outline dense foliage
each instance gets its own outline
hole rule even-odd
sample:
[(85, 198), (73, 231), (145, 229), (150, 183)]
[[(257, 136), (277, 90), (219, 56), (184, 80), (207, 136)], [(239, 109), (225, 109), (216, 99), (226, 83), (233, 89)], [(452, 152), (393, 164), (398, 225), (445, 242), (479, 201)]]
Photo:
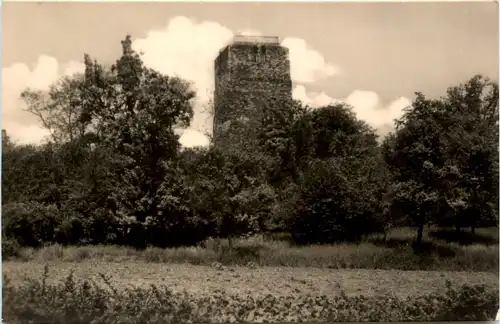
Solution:
[(27, 89), (21, 96), (51, 135), (48, 143), (40, 146), (16, 145), (7, 138), (3, 138), (3, 190), (2, 194), (3, 234), (12, 249), (19, 245), (38, 247), (48, 243), (71, 244), (118, 244), (144, 248), (149, 245), (162, 247), (195, 244), (209, 237), (233, 237), (269, 231), (290, 232), (297, 243), (329, 243), (343, 241), (356, 241), (373, 232), (383, 232), (399, 223), (416, 227), (416, 242), (421, 243), (425, 226), (431, 224), (474, 228), (498, 223), (498, 84), (477, 75), (464, 84), (450, 88), (444, 98), (429, 100), (420, 92), (397, 124), (395, 131), (379, 143), (373, 129), (357, 118), (348, 105), (338, 104), (312, 110), (297, 102), (270, 100), (264, 110), (266, 114), (259, 122), (256, 148), (233, 147), (181, 148), (176, 129), (187, 126), (192, 118), (194, 93), (188, 83), (178, 78), (163, 75), (144, 66), (139, 54), (132, 50), (131, 37), (122, 42), (123, 53), (114, 66), (103, 66), (85, 54), (85, 73), (62, 79), (46, 93)]

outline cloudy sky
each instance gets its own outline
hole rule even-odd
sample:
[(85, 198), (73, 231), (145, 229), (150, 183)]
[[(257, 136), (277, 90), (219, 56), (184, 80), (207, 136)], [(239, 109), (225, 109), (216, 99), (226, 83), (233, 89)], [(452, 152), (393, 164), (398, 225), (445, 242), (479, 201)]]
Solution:
[(25, 87), (45, 89), (59, 77), (81, 71), (83, 54), (88, 53), (102, 63), (113, 63), (121, 53), (120, 42), (128, 32), (133, 36), (135, 49), (145, 52), (144, 60), (147, 65), (169, 75), (177, 75), (191, 81), (198, 92), (195, 117), (190, 129), (183, 133), (180, 142), (187, 146), (207, 144), (204, 134), (211, 129), (211, 121), (206, 109), (213, 87), (213, 61), (219, 49), (229, 42), (234, 34), (239, 32), (280, 37), (282, 44), (290, 49), (291, 69), (294, 87), (293, 96), (313, 107), (343, 100), (353, 106), (356, 114), (383, 134), (391, 129), (393, 119), (399, 117), (402, 109), (410, 103), (416, 90), (433, 98), (442, 95), (447, 87), (463, 82), (478, 72), (498, 81), (498, 5), (493, 2), (475, 3), (173, 3), (28, 3), (3, 2), (2, 10), (2, 126), (18, 143), (38, 143), (45, 134), (34, 117), (25, 111), (19, 95)]

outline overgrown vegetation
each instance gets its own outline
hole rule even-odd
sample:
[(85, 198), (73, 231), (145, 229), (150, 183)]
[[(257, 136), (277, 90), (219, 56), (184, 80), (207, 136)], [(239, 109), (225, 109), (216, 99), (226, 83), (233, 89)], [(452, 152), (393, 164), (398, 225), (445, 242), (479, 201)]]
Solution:
[[(52, 245), (40, 249), (26, 248), (19, 249), (13, 259), (18, 261), (51, 262), (80, 262), (89, 261), (124, 262), (185, 263), (211, 266), (215, 264), (234, 265), (309, 267), (336, 269), (431, 270), (447, 271), (498, 272), (498, 234), (493, 231), (480, 231), (476, 236), (480, 238), (477, 243), (471, 242), (467, 245), (461, 245), (457, 243), (433, 238), (433, 236), (448, 233), (454, 235), (455, 231), (432, 230), (424, 238), (425, 253), (415, 253), (415, 249), (411, 246), (412, 238), (412, 228), (402, 228), (391, 231), (384, 242), (382, 235), (372, 235), (359, 244), (347, 243), (338, 243), (334, 245), (320, 245), (294, 246), (285, 238), (276, 238), (260, 236), (234, 239), (231, 247), (227, 239), (207, 239), (195, 247), (158, 248), (150, 247), (144, 250), (117, 246), (98, 245), (94, 246), (70, 246)], [(490, 246), (485, 245), (484, 241), (488, 241)]]
[(69, 323), (73, 324), (86, 323), (210, 323), (244, 322), (364, 321), (394, 321), (493, 320), (498, 307), (498, 289), (493, 289), (483, 286), (454, 285), (448, 281), (446, 291), (436, 294), (402, 298), (386, 296), (369, 297), (361, 296), (350, 297), (341, 292), (338, 297), (297, 295), (293, 297), (274, 296), (270, 295), (260, 297), (231, 295), (223, 291), (217, 291), (209, 296), (196, 296), (186, 293), (175, 293), (166, 286), (158, 286), (118, 289), (114, 287), (111, 278), (101, 275), (104, 285), (92, 280), (77, 282), (71, 273), (61, 284), (47, 284), (49, 270), (47, 266), (44, 275), (38, 280), (32, 279), (22, 286), (13, 286), (5, 276), (2, 288), (4, 302), (3, 319), (10, 323), (34, 322), (39, 323)]
[[(464, 84), (450, 88), (444, 98), (430, 100), (420, 93), (396, 125), (395, 132), (379, 143), (373, 129), (356, 117), (348, 105), (337, 104), (313, 110), (297, 102), (289, 102), (278, 99), (268, 102), (258, 130), (258, 145), (250, 151), (244, 147), (181, 149), (175, 129), (187, 126), (193, 114), (192, 100), (195, 95), (186, 81), (166, 76), (144, 66), (139, 54), (134, 52), (128, 36), (122, 43), (123, 54), (112, 67), (104, 66), (85, 55), (85, 73), (60, 80), (48, 93), (27, 89), (21, 96), (51, 135), (47, 144), (36, 146), (15, 145), (7, 137), (3, 139), (3, 161), (2, 226), (5, 256), (20, 254), (20, 247), (38, 248), (49, 245), (116, 245), (136, 248), (196, 246), (210, 237), (227, 238), (231, 249), (236, 238), (262, 233), (289, 232), (295, 244), (329, 244), (361, 241), (368, 236), (402, 226), (414, 227), (415, 242), (411, 252), (420, 255), (428, 250), (424, 241), (426, 225), (454, 226), (459, 237), (462, 228), (470, 228), (473, 237), (477, 228), (498, 224), (498, 85), (480, 76), (475, 76)], [(390, 253), (408, 253), (403, 248)], [(499, 262), (497, 258), (482, 263)], [(294, 247), (287, 251), (301, 251)]]

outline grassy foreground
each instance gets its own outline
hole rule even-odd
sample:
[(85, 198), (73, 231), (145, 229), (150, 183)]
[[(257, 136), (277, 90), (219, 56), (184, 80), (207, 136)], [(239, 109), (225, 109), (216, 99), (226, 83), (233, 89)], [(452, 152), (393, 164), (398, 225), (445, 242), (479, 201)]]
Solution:
[(450, 281), (446, 281), (446, 289), (439, 293), (411, 296), (404, 298), (390, 295), (380, 296), (349, 296), (343, 292), (336, 296), (318, 295), (314, 296), (297, 294), (287, 296), (230, 294), (222, 290), (214, 291), (209, 295), (173, 291), (166, 285), (161, 286), (152, 284), (148, 287), (137, 287), (117, 289), (107, 275), (101, 274), (99, 284), (95, 279), (76, 281), (72, 274), (57, 283), (48, 283), (49, 270), (46, 266), (43, 275), (37, 279), (28, 279), (21, 285), (12, 285), (5, 275), (3, 285), (3, 320), (9, 323), (72, 323), (76, 324), (125, 323), (194, 323), (253, 322), (354, 321), (398, 321), (493, 320), (498, 307), (498, 288), (492, 288), (485, 285), (475, 285), (453, 286)]
[(87, 260), (113, 262), (135, 261), (169, 263), (187, 263), (195, 265), (210, 265), (216, 262), (226, 265), (241, 265), (307, 267), (314, 267), (336, 269), (382, 269), (491, 272), (497, 273), (499, 268), (498, 237), (498, 229), (479, 229), (473, 240), (465, 231), (460, 238), (453, 237), (453, 232), (439, 231), (430, 231), (425, 237), (425, 251), (416, 254), (411, 245), (415, 230), (404, 228), (393, 229), (385, 240), (376, 235), (359, 244), (339, 244), (327, 246), (309, 246), (301, 247), (293, 246), (286, 240), (261, 236), (235, 240), (233, 249), (229, 249), (227, 240), (209, 239), (199, 246), (166, 249), (150, 248), (140, 251), (132, 248), (113, 246), (94, 246), (66, 247), (55, 245), (38, 249), (22, 248), (16, 259), (23, 261), (55, 261), (78, 262)]
[(490, 229), (474, 236), (456, 237), (449, 231), (429, 231), (425, 238), (427, 249), (424, 253), (415, 253), (410, 243), (414, 233), (411, 229), (395, 229), (384, 241), (381, 237), (372, 236), (362, 243), (299, 247), (291, 245), (285, 240), (260, 236), (234, 241), (234, 249), (229, 249), (227, 240), (207, 240), (198, 247), (165, 249), (151, 248), (141, 251), (129, 248), (113, 246), (88, 246), (74, 247), (50, 246), (39, 249), (21, 249), (17, 258), (3, 262), (3, 319), (9, 323), (127, 323), (174, 323), (271, 322), (394, 321), (492, 320), (498, 308), (498, 233)]
[(243, 296), (271, 295), (275, 296), (308, 295), (336, 297), (342, 291), (349, 296), (384, 296), (389, 295), (401, 298), (412, 297), (442, 292), (446, 289), (446, 282), (474, 285), (485, 285), (491, 288), (498, 288), (498, 273), (478, 272), (428, 271), (379, 270), (367, 269), (330, 269), (324, 268), (223, 266), (219, 264), (208, 266), (184, 264), (175, 264), (132, 262), (96, 262), (92, 261), (74, 262), (52, 262), (54, 263), (8, 261), (3, 264), (3, 272), (9, 277), (12, 285), (21, 286), (28, 280), (35, 280), (40, 278), (44, 272), (44, 266), (49, 265), (50, 275), (46, 280), (46, 284), (58, 284), (73, 272), (75, 281), (80, 282), (93, 280), (102, 285), (101, 276), (111, 277), (114, 288), (121, 290), (132, 287), (146, 288), (152, 285), (167, 285), (172, 291), (179, 292), (185, 291), (196, 296), (210, 296), (214, 291), (222, 289), (228, 293)]

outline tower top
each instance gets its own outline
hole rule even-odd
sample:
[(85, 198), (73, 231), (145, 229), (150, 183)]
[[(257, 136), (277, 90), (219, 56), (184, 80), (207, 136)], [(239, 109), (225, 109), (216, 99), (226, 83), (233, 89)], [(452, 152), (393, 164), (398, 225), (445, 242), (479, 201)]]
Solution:
[(278, 36), (266, 36), (248, 35), (236, 34), (233, 38), (231, 42), (219, 50), (219, 53), (223, 52), (226, 49), (232, 45), (270, 45), (279, 46), (280, 44)]
[(238, 34), (233, 37), (232, 45), (233, 44), (270, 44), (279, 45), (279, 37), (275, 36), (251, 36)]

